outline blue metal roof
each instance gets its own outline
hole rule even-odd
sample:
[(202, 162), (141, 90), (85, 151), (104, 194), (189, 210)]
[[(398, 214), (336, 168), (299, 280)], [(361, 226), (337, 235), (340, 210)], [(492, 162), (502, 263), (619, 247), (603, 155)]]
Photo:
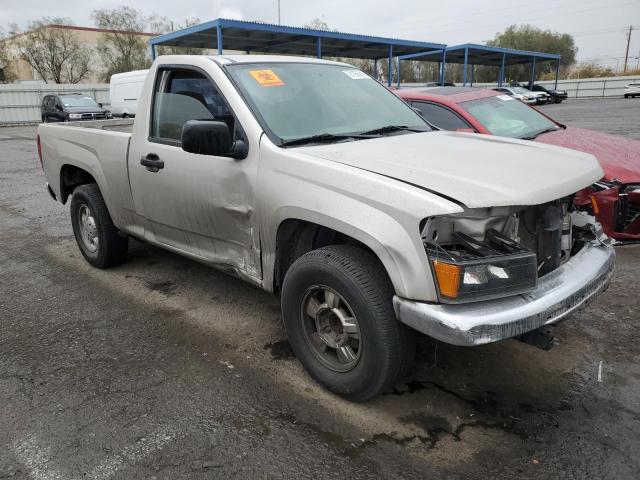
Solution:
[(278, 54), (285, 54), (340, 57), (373, 59), (412, 54), (428, 51), (434, 51), (441, 54), (446, 44), (361, 35), (331, 31), (220, 18), (181, 30), (154, 37), (149, 41), (152, 48), (164, 45), (216, 49), (221, 49)]
[[(465, 51), (466, 49), (467, 64), (497, 66), (501, 66), (504, 57), (504, 65), (527, 64), (532, 62), (534, 57), (537, 61), (551, 61), (560, 59), (562, 55), (541, 52), (513, 49), (469, 43), (446, 47), (446, 62), (465, 64)], [(422, 53), (406, 55), (399, 57), (402, 59), (431, 60), (429, 57), (439, 52), (425, 52)]]
[(539, 52), (522, 50), (467, 43), (446, 48), (446, 59), (448, 63), (465, 63), (465, 49), (468, 64), (501, 66), (503, 58), (505, 59), (504, 65), (527, 64), (531, 63), (534, 57), (538, 61), (544, 61), (559, 60), (562, 55)]

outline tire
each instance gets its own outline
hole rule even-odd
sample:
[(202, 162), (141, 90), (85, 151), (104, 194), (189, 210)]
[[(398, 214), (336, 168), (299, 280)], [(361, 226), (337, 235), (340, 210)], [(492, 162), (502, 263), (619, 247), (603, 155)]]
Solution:
[(48, 118), (46, 116), (43, 116), (41, 117), (42, 123), (48, 123)]
[[(304, 254), (295, 261), (287, 272), (283, 283), (281, 301), (285, 327), (293, 351), (311, 377), (325, 388), (351, 401), (366, 401), (387, 390), (404, 377), (413, 362), (415, 354), (415, 332), (396, 319), (392, 305), (394, 289), (383, 266), (373, 254), (357, 247), (346, 245), (335, 245), (321, 248)], [(351, 353), (339, 355), (344, 350)]]
[(126, 260), (128, 247), (128, 238), (120, 236), (117, 229), (113, 223), (97, 184), (79, 185), (73, 192), (70, 208), (73, 231), (76, 241), (83, 256), (93, 266), (102, 269), (117, 265)]

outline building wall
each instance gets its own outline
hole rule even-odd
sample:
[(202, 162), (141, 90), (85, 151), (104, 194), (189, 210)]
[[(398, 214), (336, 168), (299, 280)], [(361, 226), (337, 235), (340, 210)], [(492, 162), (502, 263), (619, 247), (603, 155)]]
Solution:
[[(38, 80), (42, 80), (39, 76), (26, 61), (20, 58), (17, 43), (23, 37), (31, 32), (24, 33), (4, 40), (8, 45), (9, 54), (12, 58), (9, 67), (15, 76), (15, 81), (20, 82)], [(64, 28), (72, 31), (80, 43), (92, 49), (96, 48), (102, 41), (103, 34), (110, 32), (108, 30), (86, 27), (64, 26), (54, 26), (53, 28)], [(100, 83), (104, 66), (97, 54), (92, 56), (92, 60), (90, 64), (90, 73), (81, 83)], [(156, 34), (140, 32), (135, 35), (138, 35), (146, 45), (150, 37)]]

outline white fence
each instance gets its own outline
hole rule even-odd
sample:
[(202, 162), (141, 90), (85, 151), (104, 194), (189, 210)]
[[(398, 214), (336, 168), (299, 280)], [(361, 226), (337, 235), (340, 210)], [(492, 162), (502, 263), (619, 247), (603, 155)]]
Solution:
[[(623, 96), (625, 87), (630, 83), (636, 83), (640, 82), (640, 77), (625, 76), (627, 77), (610, 77), (586, 79), (576, 79), (562, 80), (558, 82), (558, 88), (567, 91), (569, 98), (617, 97)], [(554, 81), (541, 81), (536, 83), (538, 83), (548, 88), (553, 88)]]
[[(623, 96), (624, 89), (630, 83), (640, 83), (640, 77), (636, 76), (627, 76), (623, 77), (606, 77), (600, 78), (578, 79), (558, 80), (558, 89), (566, 90), (569, 98), (619, 97)], [(492, 88), (498, 85), (495, 83), (474, 83), (472, 86)], [(554, 81), (537, 81), (536, 83), (549, 88), (554, 88)], [(403, 86), (418, 86), (421, 84), (403, 84)], [(461, 86), (461, 83), (456, 84)]]
[(49, 94), (67, 92), (78, 92), (94, 98), (96, 102), (101, 103), (105, 106), (109, 106), (109, 84), (79, 84), (75, 85), (57, 84), (24, 83), (22, 84), (0, 84), (0, 125), (36, 123), (41, 121), (40, 105), (44, 96)]

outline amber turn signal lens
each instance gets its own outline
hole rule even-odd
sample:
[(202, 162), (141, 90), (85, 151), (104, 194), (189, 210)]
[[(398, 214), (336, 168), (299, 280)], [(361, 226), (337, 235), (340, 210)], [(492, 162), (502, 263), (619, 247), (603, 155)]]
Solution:
[(462, 275), (461, 267), (456, 265), (441, 262), (433, 260), (433, 264), (437, 279), (440, 293), (442, 295), (451, 298), (456, 298), (459, 292), (461, 275)]
[(599, 213), (599, 208), (595, 197), (593, 196), (591, 196), (591, 201), (593, 209), (593, 213), (596, 215), (600, 214)]

